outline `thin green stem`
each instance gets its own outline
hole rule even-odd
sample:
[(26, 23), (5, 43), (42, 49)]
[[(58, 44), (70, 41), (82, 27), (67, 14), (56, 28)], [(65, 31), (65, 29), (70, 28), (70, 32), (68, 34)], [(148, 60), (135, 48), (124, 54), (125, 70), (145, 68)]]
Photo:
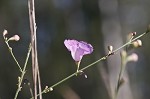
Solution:
[[(77, 73), (76, 72), (72, 74), (60, 81), (56, 83), (50, 87), (42, 91), (41, 94), (45, 93), (49, 92), (50, 89), (55, 87), (64, 82), (76, 75)], [(30, 98), (33, 99), (34, 99), (34, 97)], [(40, 94), (36, 95), (39, 96)]]
[[(125, 70), (126, 63), (126, 59), (122, 59), (121, 62), (121, 66), (118, 78), (117, 83), (117, 87), (116, 85), (115, 92), (113, 98), (113, 99), (117, 99), (118, 92), (120, 87), (120, 82), (122, 78), (122, 76)], [(127, 43), (115, 50), (113, 51), (115, 52), (124, 47), (127, 46), (133, 42), (140, 38), (146, 34), (148, 33), (146, 32), (144, 33), (143, 33), (140, 35), (134, 38), (131, 38)]]
[(118, 93), (116, 89), (114, 95), (112, 99), (117, 99), (117, 98)]
[(118, 92), (121, 85), (120, 83), (121, 83), (123, 72), (124, 74), (126, 64), (126, 60), (122, 60), (121, 63), (121, 67), (119, 73), (118, 80), (117, 81), (117, 85), (115, 89), (115, 90), (114, 98), (112, 99), (117, 99)]
[(76, 76), (77, 76), (77, 72), (78, 73), (81, 61), (78, 61), (77, 64)]
[(80, 65), (81, 61), (80, 60), (77, 64), (77, 72), (78, 72)]
[(130, 41), (126, 43), (122, 46), (113, 51), (114, 53), (128, 45), (132, 43), (131, 42), (135, 41), (140, 38), (146, 34), (148, 33), (146, 32), (145, 32), (140, 35), (136, 37)]
[[(41, 94), (45, 93), (50, 92), (46, 90), (50, 90), (50, 89), (55, 87), (64, 82), (71, 78), (81, 71), (85, 70), (90, 67), (103, 60), (107, 59), (108, 55), (105, 56), (94, 62), (79, 70), (77, 71), (79, 72), (75, 72), (67, 77), (60, 81), (48, 88), (42, 91)], [(35, 97), (30, 98), (33, 99)], [(36, 95), (39, 96), (40, 94)]]
[[(146, 32), (140, 35), (128, 42), (123, 45), (110, 53), (106, 55), (94, 62), (90, 64), (79, 70), (77, 71), (79, 72), (75, 72), (67, 77), (58, 82), (50, 87), (45, 89), (39, 94), (36, 96), (40, 96), (38, 95), (46, 93), (48, 92), (55, 87), (66, 81), (74, 76), (81, 71), (83, 71), (93, 66), (103, 60), (105, 60), (111, 55), (112, 55), (121, 49), (125, 47), (130, 44), (132, 44), (130, 43), (140, 38), (146, 34), (148, 34)], [(33, 99), (34, 99), (34, 97), (30, 98)]]
[(11, 53), (11, 55), (15, 61), (17, 65), (19, 68), (20, 72), (22, 72), (22, 69), (15, 56), (13, 52), (11, 47), (9, 45), (7, 40), (5, 40), (5, 42), (8, 48), (10, 53)]
[(18, 88), (15, 95), (14, 99), (17, 99), (18, 95), (21, 90), (22, 87), (21, 86), (24, 76), (26, 72), (26, 69), (28, 61), (31, 51), (31, 45), (30, 43), (28, 51), (24, 65), (23, 70), (20, 77), (18, 81)]
[[(118, 92), (121, 85), (120, 84), (121, 79), (122, 81), (122, 76), (125, 70), (126, 63), (126, 59), (122, 59), (121, 62), (121, 66), (118, 79), (117, 81), (117, 85), (115, 89), (115, 93), (114, 94), (113, 99), (117, 99)], [(117, 49), (120, 49), (126, 46), (127, 45), (128, 45), (132, 42), (140, 38), (146, 34), (146, 32), (140, 35), (135, 38), (131, 38), (126, 44), (123, 45), (125, 46), (121, 46), (120, 48)], [(117, 51), (116, 49), (114, 52)], [(126, 49), (127, 51), (127, 48)]]
[(30, 91), (31, 97), (34, 97), (32, 89), (30, 84), (28, 84), (29, 89)]

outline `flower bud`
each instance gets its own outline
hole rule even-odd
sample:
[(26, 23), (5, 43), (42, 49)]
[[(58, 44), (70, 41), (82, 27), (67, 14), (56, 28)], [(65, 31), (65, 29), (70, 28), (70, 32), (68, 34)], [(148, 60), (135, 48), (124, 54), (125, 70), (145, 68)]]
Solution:
[(132, 32), (131, 35), (134, 36), (136, 35), (136, 32)]
[(110, 52), (114, 51), (113, 50), (113, 46), (109, 45), (111, 46), (108, 46), (109, 53)]
[(134, 32), (130, 32), (128, 35), (127, 39), (130, 40), (138, 33)]
[(137, 40), (133, 42), (132, 43), (135, 48), (143, 46), (142, 45), (142, 41), (141, 40)]
[(108, 55), (108, 56), (113, 55), (114, 55), (113, 48), (114, 47), (110, 45), (109, 47), (108, 45), (108, 52), (109, 50)]
[(9, 38), (9, 40), (19, 41), (20, 39), (21, 38), (17, 35), (12, 36), (14, 37)]
[(135, 62), (138, 61), (138, 55), (135, 53), (132, 54), (127, 57), (127, 60), (128, 62), (131, 61)]
[(46, 93), (50, 91), (53, 91), (53, 88), (51, 86), (50, 89), (47, 85), (44, 90), (44, 93)]
[(50, 91), (53, 91), (53, 89), (54, 88), (50, 87)]
[(6, 30), (3, 31), (3, 35), (4, 37), (7, 33), (8, 35), (8, 31)]

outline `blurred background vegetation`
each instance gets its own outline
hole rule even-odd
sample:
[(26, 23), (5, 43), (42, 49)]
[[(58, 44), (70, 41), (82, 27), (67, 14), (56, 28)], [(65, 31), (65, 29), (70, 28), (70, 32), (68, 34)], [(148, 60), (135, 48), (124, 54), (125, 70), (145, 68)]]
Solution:
[[(136, 31), (138, 35), (145, 32), (147, 27), (150, 22), (150, 0), (35, 0), (36, 20), (37, 28), (38, 51), (40, 70), (42, 85), (42, 90), (47, 86), (51, 86), (65, 77), (76, 71), (76, 67), (74, 62), (70, 54), (65, 47), (63, 43), (65, 39), (73, 39), (82, 40), (92, 44), (94, 48), (94, 52), (90, 55), (85, 56), (82, 61), (81, 67), (83, 67), (98, 59), (107, 53), (107, 45), (113, 45), (114, 49), (120, 46), (125, 42), (127, 34), (130, 32)], [(25, 60), (26, 55), (30, 41), (30, 37), (28, 9), (27, 0), (0, 0), (0, 30), (1, 34), (0, 39), (0, 99), (13, 99), (17, 86), (17, 79), (20, 74), (19, 70), (10, 54), (4, 41), (2, 37), (2, 33), (4, 29), (7, 29), (10, 37), (17, 33), (21, 38), (19, 42), (12, 42), (10, 43), (17, 58), (20, 64), (23, 65)], [(43, 99), (110, 99), (116, 83), (119, 71), (120, 65), (120, 58), (119, 53), (110, 57), (108, 60), (104, 61), (89, 69), (84, 72), (88, 75), (88, 78), (86, 79), (82, 76), (75, 77), (55, 88), (53, 92), (43, 95)], [(150, 33), (142, 38), (143, 43), (143, 47), (134, 50), (131, 52), (136, 52), (139, 56), (139, 61), (136, 63), (129, 63), (127, 67), (127, 71), (125, 74), (127, 81), (121, 89), (119, 93), (118, 99), (150, 99), (150, 71), (149, 73), (150, 67), (150, 51), (149, 53), (150, 45), (149, 43)], [(29, 99), (30, 97), (29, 87), (27, 85), (23, 85), (23, 88), (19, 95), (18, 99)], [(29, 80), (32, 86), (31, 60), (30, 60), (27, 68), (27, 72), (25, 78)]]

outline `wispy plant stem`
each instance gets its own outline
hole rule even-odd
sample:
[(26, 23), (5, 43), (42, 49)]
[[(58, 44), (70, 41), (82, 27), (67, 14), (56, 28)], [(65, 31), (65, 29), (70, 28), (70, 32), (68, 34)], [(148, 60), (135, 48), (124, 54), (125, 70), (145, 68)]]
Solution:
[(5, 42), (8, 48), (10, 53), (11, 53), (11, 55), (19, 68), (20, 72), (22, 72), (22, 69), (15, 56), (13, 52), (11, 47), (9, 46), (8, 42), (9, 41), (4, 38), (5, 40)]
[(114, 52), (116, 52), (121, 49), (125, 47), (130, 44), (131, 44), (131, 42), (135, 41), (140, 38), (146, 34), (148, 33), (146, 32), (145, 32), (140, 35), (134, 38), (130, 41), (126, 43), (120, 47), (113, 51)]
[[(103, 60), (106, 60), (109, 56), (114, 54), (121, 49), (132, 43), (134, 41), (135, 41), (143, 36), (149, 32), (144, 32), (146, 33), (143, 33), (130, 41), (126, 43), (120, 47), (108, 54), (94, 62), (90, 64), (79, 70), (78, 69), (78, 73), (81, 71), (83, 71), (93, 66)], [(58, 82), (50, 87), (47, 88), (42, 91), (41, 93), (42, 94), (52, 91), (50, 90), (57, 86), (71, 78), (77, 74), (77, 72), (76, 72), (72, 74)], [(120, 72), (119, 76), (120, 74), (119, 79), (121, 79), (121, 77), (122, 71), (120, 71)], [(40, 94), (36, 95), (39, 96)], [(35, 97), (30, 98), (32, 99)]]
[(121, 80), (123, 80), (123, 78), (122, 77), (125, 70), (126, 62), (126, 60), (122, 59), (121, 62), (121, 67), (119, 73), (118, 79), (117, 80), (117, 84), (115, 89), (115, 93), (114, 94), (113, 99), (117, 99), (119, 88), (121, 87), (120, 83), (121, 85)]
[[(119, 75), (117, 81), (117, 85), (115, 89), (115, 93), (114, 94), (113, 99), (117, 99), (118, 92), (121, 85), (120, 86), (121, 80), (123, 80), (122, 76), (125, 70), (126, 63), (126, 59), (121, 59), (121, 67), (119, 73)], [(140, 35), (134, 38), (130, 38), (132, 39), (127, 42), (127, 43), (115, 50), (114, 51), (114, 52), (119, 51), (117, 50), (127, 46), (133, 42), (134, 41), (135, 41), (143, 36), (149, 32), (144, 32), (146, 33), (143, 33)], [(126, 48), (126, 50), (127, 50), (127, 49)]]
[(21, 90), (22, 87), (21, 87), (24, 76), (26, 72), (26, 69), (28, 61), (30, 55), (31, 49), (31, 45), (30, 43), (28, 51), (24, 65), (23, 70), (20, 77), (18, 79), (18, 88), (15, 95), (14, 99), (17, 99), (18, 95)]

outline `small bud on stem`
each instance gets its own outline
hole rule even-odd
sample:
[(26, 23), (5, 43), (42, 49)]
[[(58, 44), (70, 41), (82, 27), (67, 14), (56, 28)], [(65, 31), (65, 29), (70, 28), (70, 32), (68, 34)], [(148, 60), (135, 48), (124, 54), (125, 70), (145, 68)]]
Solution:
[(130, 32), (128, 35), (127, 40), (132, 40), (137, 33), (135, 32)]
[(142, 45), (142, 41), (141, 40), (137, 40), (133, 42), (132, 43), (135, 48), (143, 46)]
[(113, 51), (113, 46), (109, 45), (108, 48), (108, 52), (109, 50), (108, 55), (109, 56), (114, 54)]
[(3, 34), (4, 38), (7, 33), (8, 35), (8, 31), (6, 30), (3, 31)]
[(10, 40), (19, 41), (20, 39), (21, 38), (17, 35), (12, 36), (14, 37), (9, 38), (9, 42)]
[(111, 52), (113, 51), (113, 46), (109, 45), (111, 46), (108, 46), (108, 50)]

